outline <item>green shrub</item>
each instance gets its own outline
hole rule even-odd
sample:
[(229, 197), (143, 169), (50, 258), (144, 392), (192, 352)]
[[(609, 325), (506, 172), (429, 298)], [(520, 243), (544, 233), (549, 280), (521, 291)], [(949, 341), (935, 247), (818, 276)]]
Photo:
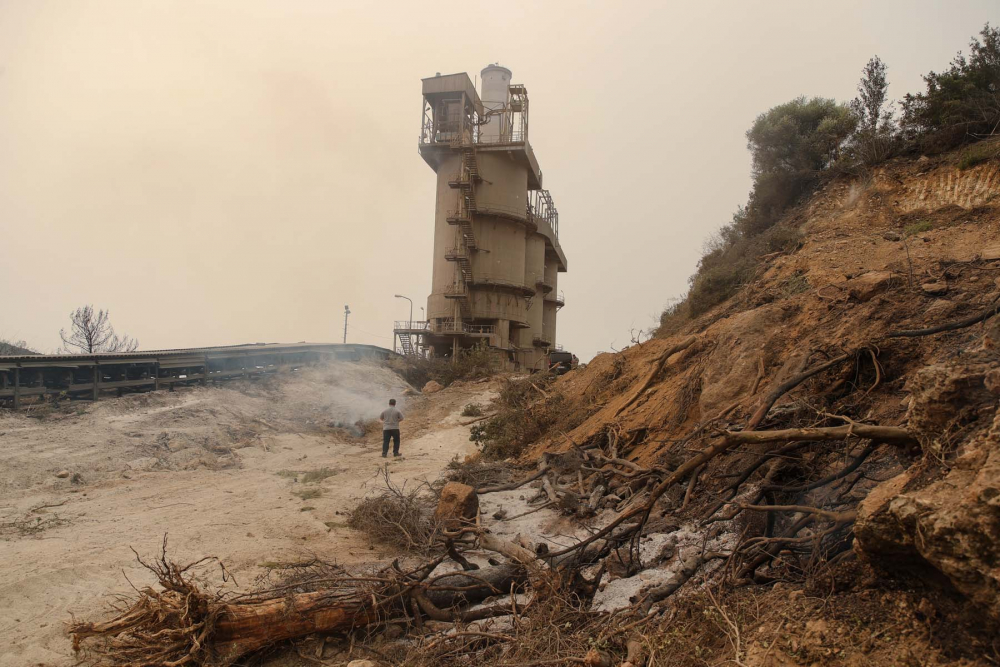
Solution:
[(671, 300), (661, 313), (659, 322), (659, 326), (656, 332), (656, 336), (663, 337), (671, 335), (679, 331), (685, 322), (691, 318), (690, 307), (687, 298), (687, 294), (683, 297)]
[(461, 415), (467, 417), (478, 417), (483, 415), (483, 409), (481, 404), (477, 403), (469, 403), (462, 409)]
[(559, 419), (564, 416), (564, 397), (560, 394), (551, 394), (542, 403), (538, 403), (537, 383), (545, 381), (536, 375), (530, 379), (505, 380), (492, 406), (497, 414), (471, 427), (470, 440), (478, 445), (483, 461), (496, 461), (520, 456), (531, 443), (535, 442)]
[(0, 355), (18, 355), (39, 354), (38, 352), (29, 347), (27, 343), (23, 340), (11, 340), (0, 338)]
[(966, 148), (962, 153), (959, 159), (958, 168), (962, 170), (966, 170), (986, 162), (1000, 158), (1000, 142), (994, 141), (985, 141)]
[(687, 298), (690, 316), (697, 316), (729, 298), (749, 279), (753, 269), (753, 261), (749, 257), (740, 258), (705, 269), (700, 270), (694, 275)]
[(389, 361), (389, 367), (406, 380), (410, 385), (419, 388), (432, 379), (445, 387), (458, 380), (473, 380), (494, 376), (500, 369), (498, 352), (484, 344), (472, 348), (460, 350), (455, 360), (444, 358), (428, 358), (413, 356), (395, 357)]
[(902, 103), (903, 109), (902, 126), (922, 151), (942, 151), (992, 135), (1000, 123), (1000, 28), (993, 28), (987, 23), (980, 33), (981, 40), (973, 38), (970, 44), (970, 53), (968, 57), (960, 53), (953, 59), (948, 69), (939, 73), (931, 72), (923, 77), (926, 84), (925, 92), (905, 95)]
[(673, 305), (661, 315), (660, 336), (677, 329), (684, 318), (697, 316), (728, 299), (756, 274), (761, 256), (791, 249), (799, 244), (801, 235), (795, 228), (775, 225), (781, 216), (804, 195), (814, 189), (822, 173), (839, 159), (842, 146), (855, 129), (859, 119), (848, 107), (831, 99), (799, 97), (759, 115), (746, 134), (753, 165), (753, 188), (746, 205), (738, 207), (731, 220), (710, 241), (694, 275), (690, 279), (690, 288), (682, 303)]
[(801, 274), (797, 273), (784, 281), (779, 288), (779, 293), (782, 298), (787, 298), (804, 292), (808, 290), (810, 286), (807, 278)]
[(911, 236), (934, 229), (933, 223), (926, 220), (922, 220), (906, 227), (903, 232), (903, 236)]

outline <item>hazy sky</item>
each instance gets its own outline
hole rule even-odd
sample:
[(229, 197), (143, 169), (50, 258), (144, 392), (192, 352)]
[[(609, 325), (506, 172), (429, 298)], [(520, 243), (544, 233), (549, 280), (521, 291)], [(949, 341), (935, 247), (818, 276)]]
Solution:
[(921, 88), (921, 74), (943, 67), (987, 21), (1000, 22), (1000, 1), (676, 2), (343, 2), (331, 0), (91, 1), (0, 0), (0, 337), (23, 338), (43, 351), (55, 350), (71, 309), (87, 303), (110, 309), (118, 329), (138, 337), (144, 349), (258, 342), (339, 341), (345, 303), (352, 307), (349, 341), (390, 346), (393, 320), (408, 318), (408, 303), (392, 297), (398, 291), (414, 298), (416, 319), (430, 289), (435, 174), (418, 156), (421, 77), (505, 64), (528, 89), (531, 101), (530, 138), (560, 213), (560, 236), (571, 270), (559, 278), (568, 303), (559, 316), (558, 340), (581, 357), (628, 344), (630, 327), (648, 328), (668, 300), (684, 292), (705, 240), (746, 198), (750, 182), (744, 132), (758, 113), (801, 94), (851, 99), (863, 65), (876, 52), (888, 63), (892, 97)]

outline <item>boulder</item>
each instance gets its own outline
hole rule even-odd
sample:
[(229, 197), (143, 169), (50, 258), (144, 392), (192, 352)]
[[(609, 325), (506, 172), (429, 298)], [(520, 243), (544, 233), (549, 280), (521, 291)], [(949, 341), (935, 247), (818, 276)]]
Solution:
[(885, 271), (879, 271), (875, 272), (869, 272), (848, 281), (849, 292), (851, 297), (861, 302), (867, 302), (877, 295), (888, 290), (891, 285), (892, 280), (892, 276), (891, 272)]
[(435, 522), (448, 530), (454, 530), (474, 521), (478, 513), (479, 507), (478, 495), (473, 487), (457, 482), (448, 482), (443, 488), (434, 516)]
[(994, 260), (1000, 259), (1000, 245), (994, 245), (984, 248), (981, 254), (981, 259), (989, 261)]
[(444, 389), (442, 385), (435, 381), (431, 380), (425, 384), (422, 390), (422, 393), (429, 394), (438, 392)]
[(865, 560), (895, 572), (908, 569), (926, 582), (943, 584), (945, 589), (956, 590), (996, 620), (1000, 620), (1000, 570), (996, 566), (996, 555), (1000, 550), (1000, 412), (995, 409), (1000, 363), (995, 353), (969, 352), (969, 359), (936, 364), (918, 373), (912, 382), (913, 404), (909, 416), (909, 428), (917, 433), (929, 453), (939, 455), (955, 444), (945, 436), (952, 421), (960, 414), (995, 410), (991, 422), (966, 442), (957, 444), (956, 456), (942, 475), (929, 477), (918, 465), (876, 487), (858, 507), (855, 549)]

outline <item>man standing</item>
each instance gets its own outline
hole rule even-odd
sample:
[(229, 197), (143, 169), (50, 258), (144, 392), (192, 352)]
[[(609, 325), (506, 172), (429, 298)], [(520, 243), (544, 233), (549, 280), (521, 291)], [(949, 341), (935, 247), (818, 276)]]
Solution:
[(389, 408), (381, 412), (380, 419), (383, 424), (383, 441), (382, 458), (387, 457), (390, 439), (393, 441), (393, 456), (396, 457), (400, 456), (400, 433), (399, 424), (403, 419), (402, 413), (395, 407), (396, 403), (396, 399), (389, 399)]

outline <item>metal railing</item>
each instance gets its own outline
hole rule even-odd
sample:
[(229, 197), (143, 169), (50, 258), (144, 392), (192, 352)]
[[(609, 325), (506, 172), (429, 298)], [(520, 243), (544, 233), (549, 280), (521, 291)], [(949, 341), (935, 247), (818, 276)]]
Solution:
[(394, 331), (422, 333), (421, 332), (442, 334), (449, 333), (463, 333), (477, 335), (492, 335), (496, 333), (496, 325), (478, 325), (450, 320), (443, 320), (439, 321), (394, 321)]
[(530, 192), (528, 204), (528, 209), (531, 215), (538, 221), (544, 222), (550, 226), (552, 230), (556, 240), (558, 240), (558, 213), (550, 193), (548, 190), (538, 190)]
[(543, 334), (536, 334), (532, 336), (532, 342), (534, 346), (545, 347), (550, 347), (552, 343), (551, 342), (548, 337)]
[[(474, 111), (470, 113), (441, 113), (447, 107), (439, 106), (435, 110), (425, 100), (419, 145), (446, 144), (455, 147), (465, 144), (489, 146), (512, 144), (528, 144), (528, 96), (524, 85), (512, 84), (509, 88), (508, 102), (498, 109), (489, 110), (481, 115)], [(490, 132), (483, 132), (486, 126), (490, 128)]]
[(565, 298), (564, 294), (561, 290), (558, 294), (554, 295), (550, 294), (545, 297), (545, 301), (556, 304), (557, 308), (561, 308), (565, 306)]

